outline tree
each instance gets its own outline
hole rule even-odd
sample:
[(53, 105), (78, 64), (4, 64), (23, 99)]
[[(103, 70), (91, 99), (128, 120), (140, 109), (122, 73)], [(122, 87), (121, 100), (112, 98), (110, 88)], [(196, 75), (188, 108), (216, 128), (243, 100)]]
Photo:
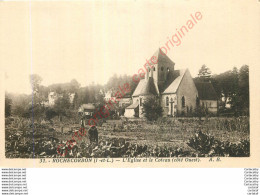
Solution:
[(200, 105), (200, 104), (196, 106), (195, 111), (195, 115), (197, 118), (198, 116), (201, 121), (201, 117), (208, 116), (209, 112), (208, 113), (208, 108), (204, 106), (206, 105)]
[(78, 94), (76, 91), (75, 94), (72, 105), (73, 109), (78, 109), (79, 107), (79, 99)]
[(38, 104), (33, 104), (35, 103), (31, 104), (30, 103), (28, 111), (27, 109), (26, 109), (23, 115), (23, 117), (27, 117), (30, 116), (30, 118), (34, 119), (32, 120), (37, 120), (45, 117), (44, 114), (45, 109), (42, 105)]
[(134, 91), (138, 84), (139, 83), (134, 82), (131, 76), (125, 75), (121, 76), (120, 74), (119, 78), (115, 73), (112, 77), (110, 77), (105, 87), (105, 91), (108, 91), (112, 89), (117, 89), (119, 84), (123, 84), (128, 83), (130, 87), (130, 92), (128, 93), (133, 94)]
[(231, 108), (235, 115), (239, 115), (240, 111), (240, 107), (241, 107), (240, 103), (239, 90), (240, 92), (239, 87), (238, 69), (235, 67), (234, 67), (231, 73), (232, 74), (231, 79), (232, 79), (231, 86), (230, 96), (230, 100), (231, 101), (227, 102), (231, 104)]
[(240, 104), (241, 110), (243, 113), (248, 115), (249, 113), (249, 66), (247, 65), (243, 65), (240, 69), (238, 75), (238, 82), (239, 90)]
[(223, 101), (219, 103), (224, 105), (222, 109), (227, 111), (226, 106), (228, 104), (232, 105), (230, 106), (232, 107), (228, 110), (233, 113), (237, 116), (246, 114), (247, 116), (249, 113), (249, 69), (248, 65), (244, 65), (239, 70), (235, 67), (234, 66), (233, 70), (227, 71), (218, 75), (214, 75), (211, 79), (213, 85), (218, 95), (222, 100), (223, 97)]
[(32, 89), (33, 94), (37, 94), (39, 91), (41, 81), (42, 83), (42, 78), (37, 74), (33, 74), (31, 75), (30, 76), (30, 81)]
[(11, 116), (11, 111), (12, 99), (10, 99), (6, 94), (5, 96), (5, 117), (7, 117)]
[(69, 84), (69, 90), (71, 93), (75, 93), (80, 87), (80, 86), (79, 82), (75, 79), (72, 79), (70, 83)]
[(155, 98), (149, 98), (144, 101), (143, 105), (143, 109), (144, 115), (149, 121), (153, 121), (158, 119), (158, 118), (162, 116), (162, 114), (163, 110), (159, 102), (158, 98), (154, 97)]
[(29, 118), (30, 116), (31, 111), (29, 110), (30, 104), (31, 106), (32, 99), (31, 95), (19, 94), (9, 94), (10, 98), (11, 96), (12, 102), (11, 111), (12, 115), (16, 116)]
[(45, 97), (45, 93), (41, 90), (44, 88), (40, 85), (42, 81), (42, 78), (37, 74), (34, 74), (30, 75), (30, 81), (32, 89), (32, 101), (30, 107), (29, 105), (29, 110), (28, 112), (31, 117), (35, 119), (40, 119), (38, 118), (44, 117), (45, 106), (44, 105)]
[(48, 89), (44, 89), (46, 88), (40, 85), (42, 81), (42, 78), (37, 74), (34, 74), (30, 75), (30, 81), (32, 89), (32, 96), (33, 102), (32, 102), (34, 106), (36, 105), (43, 106), (44, 108), (44, 104), (43, 103), (45, 99), (46, 94), (46, 90)]
[(59, 117), (60, 121), (62, 121), (62, 116), (68, 116), (69, 114), (70, 108), (70, 104), (69, 95), (65, 92), (63, 92), (63, 94), (59, 96), (55, 102), (54, 107), (54, 112), (56, 112)]
[(47, 120), (50, 120), (57, 115), (57, 114), (53, 108), (47, 108), (45, 112), (45, 116)]
[(203, 64), (200, 70), (199, 71), (199, 75), (198, 73), (199, 78), (200, 78), (204, 81), (209, 81), (209, 80), (211, 77), (211, 72), (209, 68), (204, 64), (204, 66)]
[(13, 109), (12, 114), (20, 117), (30, 118), (30, 114), (33, 113), (29, 110), (28, 106), (22, 104), (20, 105), (16, 105)]
[(212, 82), (213, 85), (216, 90), (217, 88), (218, 96), (221, 98), (223, 98), (223, 104), (225, 108), (228, 102), (229, 103), (228, 101), (233, 93), (233, 88), (234, 84), (233, 83), (235, 79), (234, 80), (234, 76), (232, 72), (233, 71), (227, 71), (218, 75), (214, 75), (213, 79), (211, 79), (215, 82)]

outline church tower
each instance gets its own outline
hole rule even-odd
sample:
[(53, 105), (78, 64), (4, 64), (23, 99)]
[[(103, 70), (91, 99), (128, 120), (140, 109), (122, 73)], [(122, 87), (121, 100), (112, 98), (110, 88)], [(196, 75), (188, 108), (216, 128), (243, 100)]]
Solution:
[(148, 77), (152, 77), (158, 86), (160, 92), (163, 89), (164, 85), (171, 74), (172, 76), (174, 72), (174, 67), (175, 63), (171, 61), (171, 59), (159, 48), (154, 54), (149, 61), (154, 67), (154, 68), (149, 70)]

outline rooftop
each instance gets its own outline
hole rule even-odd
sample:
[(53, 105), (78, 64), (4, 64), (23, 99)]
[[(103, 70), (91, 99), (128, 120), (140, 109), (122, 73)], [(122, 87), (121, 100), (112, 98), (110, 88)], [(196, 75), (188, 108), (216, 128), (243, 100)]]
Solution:
[(212, 83), (208, 82), (195, 82), (196, 87), (198, 91), (199, 97), (202, 100), (218, 100), (217, 95), (213, 86)]
[(159, 93), (158, 87), (157, 86), (152, 77), (149, 77), (149, 79), (144, 79), (140, 80), (139, 84), (138, 85), (133, 94), (133, 96), (148, 95), (158, 95)]

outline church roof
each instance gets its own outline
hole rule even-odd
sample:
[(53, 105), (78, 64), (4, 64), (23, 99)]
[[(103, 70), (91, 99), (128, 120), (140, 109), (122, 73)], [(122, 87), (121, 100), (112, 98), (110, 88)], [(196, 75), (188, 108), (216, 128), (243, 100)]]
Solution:
[(95, 106), (93, 104), (89, 103), (87, 104), (82, 104), (80, 107), (80, 109), (84, 110), (83, 109), (95, 110)]
[(171, 84), (166, 88), (162, 94), (175, 93), (176, 93), (181, 82), (183, 77), (187, 71), (187, 69), (185, 70), (178, 70), (174, 71), (175, 77), (175, 78)]
[[(158, 64), (162, 64), (167, 65), (168, 63), (170, 67), (170, 63), (172, 65), (174, 65), (174, 61), (173, 63), (172, 61), (160, 48), (152, 55), (154, 56), (150, 56), (152, 57), (150, 58), (155, 57), (158, 59)], [(151, 62), (151, 59), (148, 61)], [(151, 64), (153, 64), (152, 62)]]
[(199, 99), (204, 100), (217, 100), (217, 95), (213, 86), (212, 83), (208, 82), (195, 82), (196, 87), (199, 95)]
[(133, 96), (148, 95), (159, 95), (159, 91), (157, 86), (152, 77), (147, 78), (149, 79), (144, 79), (140, 80), (140, 81), (132, 96), (135, 97)]
[(138, 107), (139, 106), (139, 102), (137, 100), (136, 102), (125, 108), (128, 109), (134, 109)]

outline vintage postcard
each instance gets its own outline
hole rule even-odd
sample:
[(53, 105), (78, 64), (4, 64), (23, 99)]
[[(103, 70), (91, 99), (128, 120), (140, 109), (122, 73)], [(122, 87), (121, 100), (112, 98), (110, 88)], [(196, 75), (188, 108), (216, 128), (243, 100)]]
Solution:
[(96, 1), (32, 1), (10, 2), (0, 1), (0, 61), (1, 75), (0, 90), (1, 98), (0, 165), (4, 167), (260, 167), (259, 85), (260, 69), (259, 45), (260, 29), (260, 2), (256, 0), (243, 1), (239, 0), (220, 1), (192, 0), (164, 1), (140, 1), (136, 0), (118, 1)]

